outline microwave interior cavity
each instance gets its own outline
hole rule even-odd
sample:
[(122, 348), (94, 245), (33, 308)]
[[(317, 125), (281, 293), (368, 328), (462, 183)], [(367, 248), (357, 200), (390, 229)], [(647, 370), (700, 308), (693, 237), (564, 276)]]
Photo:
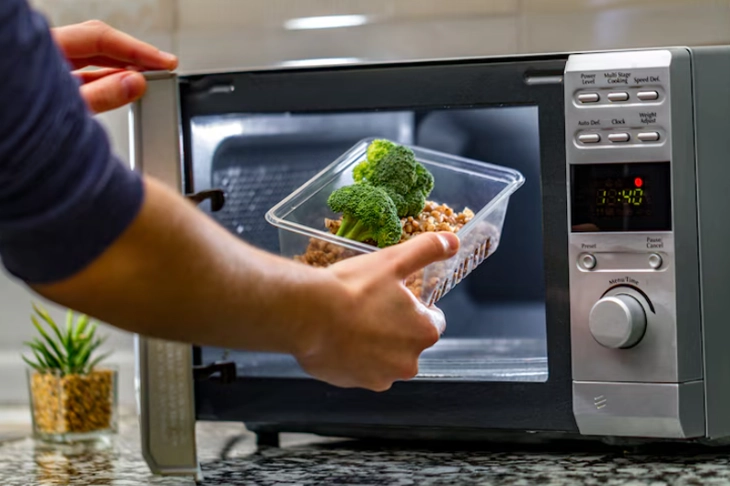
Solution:
[[(543, 239), (539, 122), (537, 106), (471, 106), (383, 110), (289, 113), (234, 113), (194, 116), (190, 121), (192, 170), (196, 190), (219, 188), (226, 192), (226, 207), (210, 215), (235, 235), (257, 247), (275, 253), (279, 252), (278, 230), (264, 221), (265, 212), (328, 165), (359, 140), (372, 137), (388, 139), (516, 169), (525, 176), (526, 183), (511, 199), (499, 249), (438, 304), (447, 317), (447, 329), (440, 342), (422, 355), (418, 380), (546, 382), (548, 376)], [(308, 377), (291, 356), (268, 353), (239, 352), (213, 348), (196, 348), (197, 360), (203, 364), (224, 360), (236, 362), (237, 376), (255, 378), (304, 378)]]

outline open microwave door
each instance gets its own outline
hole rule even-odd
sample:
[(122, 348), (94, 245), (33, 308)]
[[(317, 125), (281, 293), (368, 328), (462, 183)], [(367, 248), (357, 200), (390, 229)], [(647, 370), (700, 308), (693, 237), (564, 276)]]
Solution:
[[(153, 473), (169, 475), (190, 475), (202, 479), (196, 451), (195, 428), (196, 420), (193, 381), (193, 349), (189, 345), (135, 335), (136, 377), (135, 384), (144, 458)], [(155, 178), (181, 193), (185, 193), (180, 145), (178, 81), (175, 76), (168, 74), (152, 74), (148, 76), (148, 87), (145, 97), (134, 105), (130, 113), (130, 150), (133, 168)]]

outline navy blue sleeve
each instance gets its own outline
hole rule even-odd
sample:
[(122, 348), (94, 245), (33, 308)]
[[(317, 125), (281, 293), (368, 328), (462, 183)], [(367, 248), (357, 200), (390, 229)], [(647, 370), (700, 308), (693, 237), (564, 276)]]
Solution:
[(26, 0), (0, 0), (0, 257), (6, 269), (15, 276), (29, 283), (50, 283), (72, 276), (87, 266), (117, 239), (138, 214), (144, 195), (141, 178), (112, 155), (108, 138), (102, 126), (93, 118), (79, 93), (78, 84), (62, 54), (53, 41), (46, 19), (30, 8)]

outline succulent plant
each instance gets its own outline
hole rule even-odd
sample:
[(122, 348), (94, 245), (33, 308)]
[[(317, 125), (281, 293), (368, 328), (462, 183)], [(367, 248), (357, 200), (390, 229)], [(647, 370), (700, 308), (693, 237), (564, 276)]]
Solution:
[[(74, 322), (74, 312), (69, 309), (66, 316), (65, 330), (61, 330), (45, 309), (33, 303), (36, 315), (31, 315), (31, 321), (43, 339), (36, 338), (24, 344), (30, 347), (35, 358), (35, 362), (22, 355), (22, 358), (26, 363), (37, 371), (43, 373), (57, 371), (62, 375), (89, 374), (99, 362), (109, 356), (110, 352), (92, 358), (93, 354), (106, 339), (96, 337), (97, 324), (91, 321), (87, 315), (77, 314)], [(53, 336), (45, 330), (38, 318), (45, 322), (52, 331)]]

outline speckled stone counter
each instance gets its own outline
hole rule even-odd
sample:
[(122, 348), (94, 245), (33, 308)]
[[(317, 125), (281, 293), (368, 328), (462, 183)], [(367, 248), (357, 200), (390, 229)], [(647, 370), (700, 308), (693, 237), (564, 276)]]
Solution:
[[(563, 446), (559, 449), (536, 446), (512, 447), (508, 450), (494, 446), (489, 450), (451, 450), (444, 447), (425, 449), (423, 445), (397, 446), (317, 438), (299, 435), (282, 436), (282, 449), (256, 448), (254, 436), (237, 424), (202, 424), (198, 426), (199, 453), (205, 478), (203, 484), (218, 485), (353, 485), (357, 486), (374, 485), (616, 485), (709, 485), (730, 484), (730, 449), (699, 452), (686, 449), (640, 454), (594, 446)], [(139, 438), (133, 418), (122, 420), (120, 434), (94, 451), (69, 449), (64, 451), (47, 448), (27, 438), (0, 444), (0, 484), (4, 486), (55, 485), (193, 485), (193, 479), (156, 477), (150, 474), (140, 455)]]

